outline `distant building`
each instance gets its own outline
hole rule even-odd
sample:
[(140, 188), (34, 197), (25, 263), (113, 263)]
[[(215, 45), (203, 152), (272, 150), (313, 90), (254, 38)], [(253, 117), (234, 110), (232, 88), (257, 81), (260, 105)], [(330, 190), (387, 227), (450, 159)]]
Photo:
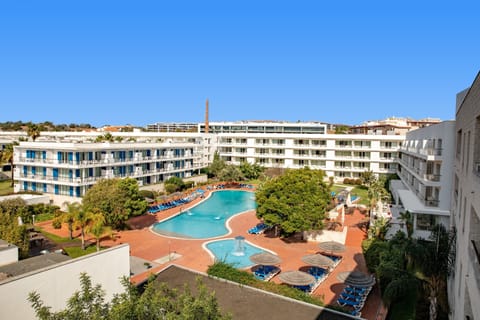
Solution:
[(147, 131), (150, 132), (197, 132), (198, 127), (198, 123), (163, 123), (157, 122), (159, 123), (151, 124), (147, 125)]
[(442, 120), (438, 119), (428, 118), (419, 120), (415, 120), (407, 118), (400, 118), (393, 117), (382, 120), (367, 121), (360, 125), (350, 127), (350, 134), (362, 134), (385, 135), (404, 135), (408, 132), (415, 129), (422, 128), (434, 124), (438, 123)]
[[(359, 178), (362, 172), (370, 170), (377, 174), (392, 174), (396, 172), (397, 166), (398, 149), (405, 136), (334, 134), (327, 134), (327, 124), (317, 123), (255, 122), (212, 122), (210, 126), (210, 132), (216, 136), (217, 142), (216, 147), (222, 159), (230, 163), (237, 165), (244, 161), (256, 163), (269, 168), (301, 168), (308, 166), (313, 169), (320, 169), (325, 171), (327, 176), (341, 181), (345, 178)], [(202, 124), (199, 131), (203, 130)]]

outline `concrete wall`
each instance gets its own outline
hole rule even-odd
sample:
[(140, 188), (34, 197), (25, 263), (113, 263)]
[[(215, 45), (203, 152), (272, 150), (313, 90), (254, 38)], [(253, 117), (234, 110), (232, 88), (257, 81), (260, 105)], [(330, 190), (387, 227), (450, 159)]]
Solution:
[(10, 244), (4, 244), (0, 243), (0, 266), (9, 264), (14, 263), (18, 261), (18, 247), (14, 245)]
[(333, 241), (345, 244), (348, 227), (344, 227), (342, 232), (337, 231), (321, 230), (313, 232), (304, 232), (303, 237), (306, 240), (310, 242), (322, 242)]
[(123, 292), (123, 288), (120, 282), (121, 277), (130, 275), (129, 244), (124, 244), (103, 251), (61, 263), (16, 277), (9, 278), (0, 284), (0, 319), (35, 319), (34, 311), (27, 300), (29, 292), (35, 291), (39, 293), (43, 301), (55, 311), (65, 308), (66, 302), (74, 292), (80, 290), (80, 283), (79, 279), (80, 273), (85, 272), (90, 276), (93, 284), (100, 284), (106, 293), (106, 301), (110, 300), (115, 293)]

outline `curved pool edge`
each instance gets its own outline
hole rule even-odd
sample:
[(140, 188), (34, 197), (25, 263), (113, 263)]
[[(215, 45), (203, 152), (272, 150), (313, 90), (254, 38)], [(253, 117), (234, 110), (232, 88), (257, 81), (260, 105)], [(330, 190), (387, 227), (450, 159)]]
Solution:
[(181, 208), (179, 212), (175, 213), (170, 216), (163, 219), (155, 222), (148, 228), (150, 232), (155, 235), (163, 237), (172, 239), (187, 240), (203, 240), (207, 241), (212, 240), (217, 240), (221, 238), (229, 236), (233, 233), (230, 223), (233, 218), (251, 211), (256, 211), (256, 209), (251, 209), (237, 213), (229, 217), (225, 222), (225, 226), (228, 232), (224, 234), (213, 237), (203, 238), (198, 238), (175, 236), (171, 236), (157, 232), (153, 228), (155, 224), (164, 222), (177, 216), (184, 212), (184, 210), (188, 210), (194, 207), (199, 205), (211, 197), (215, 192), (230, 191), (242, 191), (252, 193), (254, 194), (254, 191), (248, 190), (227, 189), (225, 190), (216, 190), (212, 191), (203, 199), (197, 203), (191, 206), (185, 208)]
[[(235, 238), (231, 238), (213, 239), (209, 240), (202, 243), (202, 249), (203, 249), (208, 253), (211, 258), (213, 263), (215, 263), (216, 256), (212, 253), (213, 252), (206, 247), (209, 243), (222, 241), (225, 240), (235, 240)], [(265, 248), (253, 243), (246, 239), (244, 241), (249, 244), (249, 245), (265, 251), (275, 255), (278, 255), (273, 251), (269, 249)], [(253, 266), (246, 266), (248, 267), (240, 268), (240, 269), (244, 270), (249, 269)]]

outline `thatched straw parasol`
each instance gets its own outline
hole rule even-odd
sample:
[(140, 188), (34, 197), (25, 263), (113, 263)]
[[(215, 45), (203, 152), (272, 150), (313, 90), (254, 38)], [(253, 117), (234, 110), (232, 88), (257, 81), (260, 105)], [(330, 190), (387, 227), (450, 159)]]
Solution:
[(331, 259), (321, 254), (313, 254), (305, 256), (301, 258), (303, 262), (307, 263), (309, 265), (320, 267), (328, 268), (334, 266), (334, 261)]
[(280, 263), (281, 263), (281, 259), (276, 255), (266, 252), (261, 252), (263, 253), (258, 253), (253, 255), (249, 257), (252, 262), (258, 265), (276, 265)]
[(374, 285), (375, 283), (375, 279), (372, 275), (368, 275), (362, 272), (358, 271), (346, 271), (348, 272), (343, 272), (338, 274), (337, 277), (340, 281), (344, 282), (346, 285), (350, 285), (360, 287), (370, 287)]
[(321, 250), (325, 252), (336, 253), (344, 252), (346, 249), (345, 245), (339, 242), (333, 241), (328, 241), (324, 242), (320, 242), (318, 245), (320, 249)]
[(291, 285), (302, 286), (311, 284), (315, 282), (315, 278), (311, 275), (305, 272), (296, 270), (294, 271), (289, 271), (283, 272), (278, 275), (278, 278), (284, 283)]

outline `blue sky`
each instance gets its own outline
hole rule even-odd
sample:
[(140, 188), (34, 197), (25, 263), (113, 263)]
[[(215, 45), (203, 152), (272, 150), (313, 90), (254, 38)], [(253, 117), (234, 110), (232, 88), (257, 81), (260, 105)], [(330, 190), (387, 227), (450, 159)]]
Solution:
[(156, 122), (203, 122), (205, 99), (210, 99), (210, 120), (216, 121), (253, 120), (319, 121), (334, 123), (357, 124), (370, 119), (381, 119), (391, 116), (419, 118), (434, 117), (445, 120), (454, 118), (456, 94), (471, 84), (480, 68), (480, 49), (478, 16), (480, 2), (467, 1), (152, 1), (0, 1), (0, 121), (52, 121), (56, 123), (90, 123), (97, 126), (108, 124), (126, 124), (143, 125)]

